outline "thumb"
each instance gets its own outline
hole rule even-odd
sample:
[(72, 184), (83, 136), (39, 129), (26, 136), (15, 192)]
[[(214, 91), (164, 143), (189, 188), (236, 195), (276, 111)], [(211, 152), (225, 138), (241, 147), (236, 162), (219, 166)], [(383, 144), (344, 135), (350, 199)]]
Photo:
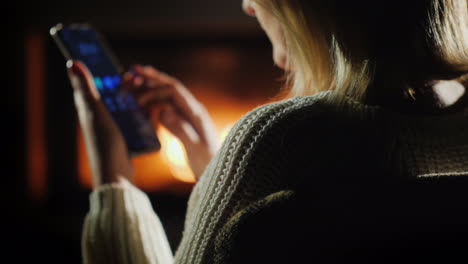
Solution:
[(68, 69), (68, 73), (73, 89), (77, 92), (81, 93), (84, 97), (84, 98), (88, 103), (92, 103), (100, 100), (100, 96), (95, 86), (92, 74), (85, 65), (85, 64), (80, 61), (76, 60), (69, 60), (66, 65)]

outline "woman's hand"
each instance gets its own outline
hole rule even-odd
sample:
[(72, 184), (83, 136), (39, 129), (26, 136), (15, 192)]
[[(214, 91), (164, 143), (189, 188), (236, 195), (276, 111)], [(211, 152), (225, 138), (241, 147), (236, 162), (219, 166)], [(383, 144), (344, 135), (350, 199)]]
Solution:
[(93, 176), (93, 185), (96, 187), (102, 184), (119, 182), (124, 179), (130, 179), (133, 175), (133, 169), (128, 154), (125, 142), (117, 126), (101, 100), (100, 96), (94, 84), (93, 77), (85, 65), (79, 61), (67, 61), (68, 72), (74, 91), (74, 99), (79, 118), (80, 123), (84, 136), (89, 160)]
[(213, 122), (205, 108), (189, 91), (180, 81), (150, 66), (142, 66), (138, 65), (133, 67), (131, 71), (125, 74), (123, 78), (123, 86), (133, 94), (140, 106), (150, 114), (152, 120), (160, 121), (171, 133), (178, 137), (185, 147), (190, 165), (197, 179), (198, 179), (211, 159), (219, 148), (219, 142)]

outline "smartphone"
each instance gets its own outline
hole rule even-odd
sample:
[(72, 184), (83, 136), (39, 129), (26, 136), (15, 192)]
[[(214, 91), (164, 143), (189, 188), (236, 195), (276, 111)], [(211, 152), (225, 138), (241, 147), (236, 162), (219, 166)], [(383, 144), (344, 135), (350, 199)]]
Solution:
[(73, 24), (65, 26), (60, 23), (50, 29), (50, 34), (55, 41), (66, 60), (79, 60), (85, 64), (93, 75), (95, 85), (101, 96), (103, 102), (118, 126), (125, 140), (130, 157), (159, 150), (161, 146), (152, 124), (134, 98), (129, 94), (122, 91), (121, 86), (121, 78), (123, 71), (119, 63), (100, 34), (91, 26), (87, 24)]

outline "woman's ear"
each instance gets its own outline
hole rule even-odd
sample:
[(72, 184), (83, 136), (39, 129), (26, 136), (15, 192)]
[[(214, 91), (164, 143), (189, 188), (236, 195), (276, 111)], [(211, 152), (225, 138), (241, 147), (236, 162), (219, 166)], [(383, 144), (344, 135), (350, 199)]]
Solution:
[(245, 13), (250, 16), (255, 17), (256, 15), (255, 9), (254, 7), (255, 3), (251, 0), (243, 0), (242, 5), (242, 7)]

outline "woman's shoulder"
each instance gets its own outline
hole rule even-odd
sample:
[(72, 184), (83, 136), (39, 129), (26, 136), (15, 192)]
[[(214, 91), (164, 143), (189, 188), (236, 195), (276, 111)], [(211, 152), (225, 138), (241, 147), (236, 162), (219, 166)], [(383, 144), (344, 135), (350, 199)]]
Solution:
[(333, 145), (339, 147), (341, 140), (337, 140), (335, 135), (343, 132), (350, 128), (349, 124), (355, 124), (357, 119), (361, 119), (365, 125), (353, 126), (357, 132), (348, 134), (359, 134), (359, 131), (364, 130), (371, 126), (369, 110), (366, 106), (347, 99), (347, 97), (333, 91), (328, 91), (311, 96), (296, 97), (258, 107), (248, 113), (239, 120), (230, 131), (216, 157), (207, 168), (206, 174), (218, 175), (217, 170), (224, 175), (243, 175), (250, 171), (254, 174), (253, 178), (259, 178), (262, 173), (266, 173), (265, 177), (271, 178), (273, 174), (280, 171), (279, 167), (291, 162), (281, 162), (288, 154), (295, 155), (300, 151), (306, 153), (313, 149), (318, 151), (323, 147)]
[(264, 131), (271, 127), (285, 125), (291, 125), (291, 122), (299, 121), (302, 117), (314, 122), (314, 118), (319, 119), (324, 116), (340, 118), (345, 118), (359, 117), (363, 119), (371, 118), (376, 111), (377, 113), (377, 107), (373, 107), (365, 105), (335, 91), (326, 91), (310, 96), (299, 96), (260, 106), (249, 112), (238, 121), (231, 131), (231, 140), (237, 134), (259, 129)]
[[(245, 115), (236, 123), (227, 136), (221, 148), (210, 162), (192, 192), (188, 208), (186, 222), (186, 232), (184, 236), (185, 246), (189, 243), (211, 245), (210, 241), (226, 221), (246, 206), (276, 191), (285, 189), (295, 179), (288, 168), (292, 164), (296, 164), (296, 157), (301, 161), (301, 157), (311, 157), (301, 150), (320, 152), (315, 146), (309, 148), (310, 144), (320, 144), (325, 146), (324, 139), (314, 136), (314, 127), (326, 127), (326, 122), (330, 123), (330, 117), (343, 111), (339, 109), (356, 109), (349, 112), (360, 111), (358, 105), (353, 105), (340, 95), (334, 92), (330, 91), (311, 96), (296, 97), (264, 105), (256, 108)], [(180, 248), (180, 255), (187, 250), (191, 251), (190, 246)], [(200, 242), (193, 242), (189, 237), (199, 237)], [(326, 130), (334, 131), (329, 125)], [(307, 142), (300, 140), (307, 138)], [(197, 222), (200, 226), (194, 227)]]
[(234, 172), (242, 171), (243, 176), (250, 173), (253, 180), (263, 177), (279, 182), (291, 180), (282, 178), (287, 174), (281, 172), (294, 170), (294, 164), (302, 163), (306, 164), (315, 161), (323, 161), (334, 153), (343, 153), (349, 151), (351, 145), (360, 142), (365, 146), (371, 135), (378, 135), (379, 124), (378, 109), (362, 104), (334, 91), (329, 91), (310, 96), (296, 97), (258, 107), (247, 114), (233, 127), (226, 139), (220, 152), (217, 165), (224, 164), (232, 164), (227, 168), (235, 168)]
[(272, 133), (278, 136), (290, 129), (294, 124), (305, 118), (310, 119), (321, 116), (330, 112), (336, 112), (335, 108), (340, 100), (335, 102), (331, 99), (338, 95), (332, 92), (328, 91), (313, 96), (295, 97), (263, 105), (252, 110), (243, 116), (233, 127), (227, 136), (223, 145), (227, 152), (242, 152), (252, 150), (266, 137), (270, 136)]

